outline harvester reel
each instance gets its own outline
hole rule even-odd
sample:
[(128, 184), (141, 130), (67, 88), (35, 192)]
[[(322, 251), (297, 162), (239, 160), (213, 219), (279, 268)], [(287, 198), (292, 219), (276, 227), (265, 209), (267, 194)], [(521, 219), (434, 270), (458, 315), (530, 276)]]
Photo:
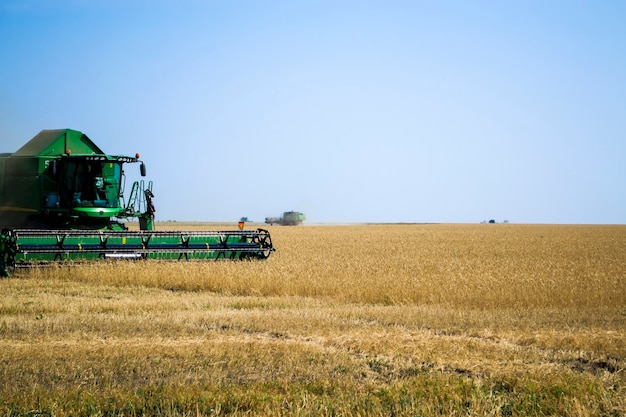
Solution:
[(8, 276), (11, 268), (46, 264), (52, 262), (78, 261), (102, 259), (215, 260), (225, 259), (236, 260), (267, 259), (274, 249), (268, 230), (259, 229), (255, 231), (145, 231), (67, 230), (5, 229), (2, 233), (0, 243), (0, 275)]

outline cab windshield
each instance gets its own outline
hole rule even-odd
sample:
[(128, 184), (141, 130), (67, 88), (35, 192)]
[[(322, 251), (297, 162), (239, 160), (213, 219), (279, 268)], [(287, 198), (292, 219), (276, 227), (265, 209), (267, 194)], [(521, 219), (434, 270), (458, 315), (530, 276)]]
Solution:
[(112, 208), (119, 207), (119, 198), (122, 170), (121, 163), (114, 161), (109, 161), (82, 159), (71, 159), (63, 161), (60, 172), (61, 205), (65, 207), (107, 207)]

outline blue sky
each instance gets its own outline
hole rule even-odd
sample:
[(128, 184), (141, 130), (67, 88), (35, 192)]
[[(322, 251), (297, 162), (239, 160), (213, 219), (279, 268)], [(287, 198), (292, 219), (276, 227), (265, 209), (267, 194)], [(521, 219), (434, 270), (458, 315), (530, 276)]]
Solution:
[(491, 219), (516, 223), (626, 223), (626, 1), (240, 1), (2, 0), (0, 8), (0, 152), (14, 152), (42, 129), (73, 128), (84, 132), (109, 154), (141, 154), (154, 185), (157, 220), (237, 221), (242, 215), (256, 221), (289, 210), (304, 211), (309, 223), (382, 222), (478, 222)]

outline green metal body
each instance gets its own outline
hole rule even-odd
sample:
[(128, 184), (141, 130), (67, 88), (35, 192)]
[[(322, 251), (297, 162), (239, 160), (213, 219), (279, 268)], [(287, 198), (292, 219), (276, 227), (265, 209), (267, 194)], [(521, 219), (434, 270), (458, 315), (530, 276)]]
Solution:
[[(0, 276), (8, 276), (10, 269), (45, 262), (76, 261), (113, 258), (134, 259), (266, 259), (274, 249), (268, 231), (261, 229), (246, 231), (153, 231), (154, 210), (150, 182), (146, 188), (142, 182), (134, 182), (129, 200), (124, 202), (123, 192), (124, 176), (123, 164), (140, 162), (137, 157), (107, 155), (80, 131), (65, 129), (42, 131), (14, 154), (0, 154)], [(138, 217), (141, 231), (131, 233), (119, 219)], [(145, 176), (145, 167), (141, 162), (141, 174)]]
[(138, 216), (138, 213), (129, 213), (123, 205), (122, 186), (123, 164), (140, 162), (137, 157), (107, 155), (84, 134), (75, 130), (43, 130), (14, 154), (0, 154), (0, 227), (59, 228), (120, 229), (119, 223), (114, 219), (123, 217)]

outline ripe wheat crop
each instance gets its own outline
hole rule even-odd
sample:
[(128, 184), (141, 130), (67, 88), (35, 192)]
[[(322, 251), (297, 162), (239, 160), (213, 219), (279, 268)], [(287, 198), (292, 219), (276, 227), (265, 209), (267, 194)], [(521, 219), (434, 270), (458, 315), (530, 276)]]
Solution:
[[(0, 414), (7, 415), (354, 415), (626, 415), (626, 226), (501, 225), (378, 225), (269, 227), (277, 250), (266, 262), (172, 262), (140, 261), (63, 265), (20, 271), (12, 278), (0, 281)], [(158, 227), (207, 228), (204, 224), (171, 224)]]

